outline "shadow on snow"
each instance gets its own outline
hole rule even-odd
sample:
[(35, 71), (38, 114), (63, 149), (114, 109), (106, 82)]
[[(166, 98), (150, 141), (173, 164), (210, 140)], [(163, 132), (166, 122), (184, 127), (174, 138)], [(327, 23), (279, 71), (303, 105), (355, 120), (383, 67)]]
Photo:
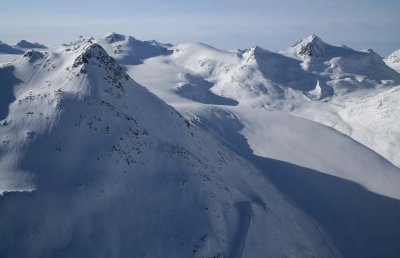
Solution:
[[(225, 142), (227, 146), (257, 167), (259, 171), (296, 205), (317, 221), (330, 235), (335, 242), (338, 249), (344, 257), (394, 257), (400, 257), (400, 201), (371, 192), (356, 183), (318, 171), (277, 160), (262, 157), (255, 155), (249, 146), (245, 137), (239, 133), (244, 126), (227, 112), (226, 116), (218, 114), (213, 117), (202, 117), (201, 120), (206, 126), (201, 125)], [(218, 119), (226, 120), (217, 122)]]

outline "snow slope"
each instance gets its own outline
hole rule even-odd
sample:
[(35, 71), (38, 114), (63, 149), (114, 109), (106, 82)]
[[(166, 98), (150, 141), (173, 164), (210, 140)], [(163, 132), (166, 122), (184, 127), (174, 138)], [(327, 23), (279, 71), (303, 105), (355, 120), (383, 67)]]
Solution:
[(340, 257), (339, 252), (330, 237), (318, 223), (301, 209), (294, 205), (250, 163), (238, 155), (205, 129), (186, 120), (172, 108), (131, 79), (117, 63), (97, 44), (88, 39), (83, 39), (45, 53), (32, 50), (11, 64), (0, 67), (1, 78), (7, 78), (5, 88), (9, 93), (9, 108), (2, 107), (0, 158), (0, 189), (3, 194), (0, 198), (0, 233), (0, 250), (0, 257), (127, 257), (263, 257), (267, 256)]
[[(346, 73), (340, 71), (330, 72), (307, 71), (302, 65), (304, 61), (299, 58), (292, 58), (267, 51), (257, 47), (236, 53), (223, 51), (200, 44), (180, 44), (173, 47), (180, 50), (168, 56), (156, 57), (145, 60), (143, 64), (135, 66), (127, 66), (128, 73), (156, 94), (190, 118), (192, 122), (206, 128), (237, 153), (253, 164), (269, 178), (275, 185), (328, 231), (344, 257), (397, 257), (400, 250), (396, 246), (400, 238), (398, 231), (400, 170), (388, 161), (358, 142), (368, 145), (394, 162), (397, 158), (399, 142), (396, 103), (396, 76), (385, 64), (381, 67), (389, 77), (382, 81), (367, 73), (363, 75)], [(199, 76), (203, 80), (191, 86), (193, 93), (202, 87), (210, 94), (236, 100), (239, 104), (210, 103), (180, 94), (178, 90), (188, 76)], [(316, 88), (301, 84), (297, 85), (294, 75), (303, 80)], [(354, 138), (357, 142), (342, 133), (320, 124), (326, 124)], [(361, 56), (374, 54), (361, 52), (356, 54)], [(357, 115), (345, 114), (357, 111)], [(381, 61), (374, 64), (381, 66)], [(303, 119), (292, 115), (308, 118)]]
[(399, 72), (400, 72), (400, 49), (396, 51), (395, 51), (387, 57), (384, 60), (386, 64), (395, 70)]
[[(358, 183), (377, 193), (398, 199), (400, 195), (400, 170), (395, 167), (375, 153), (371, 152), (364, 155), (362, 150), (358, 149), (352, 150), (351, 146), (356, 145), (363, 149), (362, 145), (355, 142), (339, 146), (337, 144), (342, 141), (343, 135), (331, 130), (326, 130), (324, 126), (318, 126), (314, 123), (305, 123), (308, 121), (280, 112), (277, 116), (263, 108), (255, 107), (239, 101), (240, 105), (225, 105), (237, 113), (241, 120), (245, 117), (258, 123), (249, 126), (250, 130), (255, 130), (262, 125), (278, 125), (277, 134), (270, 136), (263, 142), (261, 135), (252, 136), (256, 142), (272, 144), (273, 140), (278, 141), (275, 146), (271, 146), (266, 150), (258, 151), (254, 149), (255, 154), (266, 152), (266, 157), (281, 160), (320, 171), (348, 180)], [(175, 63), (175, 67), (183, 67), (178, 63), (182, 60), (175, 61), (173, 54), (167, 62), (163, 56), (161, 61), (156, 61), (159, 57), (148, 60), (142, 65), (127, 68), (131, 75), (144, 85), (181, 111), (190, 113), (203, 109), (205, 102), (201, 102), (203, 105), (196, 104), (196, 99), (179, 98), (173, 95), (176, 86), (176, 80), (185, 69), (180, 68), (171, 69), (171, 63)], [(318, 120), (322, 120), (328, 111), (319, 108), (319, 114), (317, 104), (322, 106), (326, 103), (317, 103), (293, 90), (294, 97), (292, 99), (287, 96), (274, 95), (269, 98), (273, 101), (279, 100), (282, 105), (288, 106), (295, 102), (298, 107), (291, 111), (297, 115)], [(288, 123), (282, 124), (286, 120), (294, 122), (287, 125), (288, 130), (292, 131), (293, 138), (286, 135), (278, 135), (280, 128)], [(157, 71), (157, 74), (170, 74), (174, 72), (176, 77), (167, 78), (162, 76), (155, 77), (145, 71)], [(296, 138), (304, 138), (304, 142), (298, 145), (299, 149), (293, 148), (293, 143)], [(271, 133), (271, 129), (266, 128), (258, 130), (263, 134)], [(339, 120), (332, 115), (331, 119), (326, 119), (326, 123)], [(320, 135), (314, 138), (322, 130), (330, 133), (327, 135)], [(266, 89), (264, 95), (270, 95), (271, 89)], [(360, 153), (358, 158), (347, 153)], [(272, 62), (276, 60), (268, 56), (266, 60)], [(383, 125), (384, 130), (390, 130), (389, 125)], [(325, 142), (320, 139), (328, 139), (333, 142)], [(274, 58), (276, 54), (266, 52)], [(330, 150), (326, 146), (337, 146)], [(238, 82), (237, 87), (245, 87)], [(365, 110), (365, 116), (369, 114), (368, 110)], [(396, 141), (399, 139), (394, 137), (391, 141)], [(284, 148), (277, 148), (277, 146), (288, 146)], [(392, 148), (393, 154), (398, 149)], [(375, 182), (381, 186), (374, 187)], [(357, 124), (348, 119), (349, 123)], [(297, 129), (302, 130), (296, 135)], [(245, 62), (250, 63), (248, 57)], [(375, 141), (382, 140), (383, 136)], [(370, 155), (377, 157), (371, 159)], [(231, 96), (228, 92), (225, 96)], [(329, 151), (337, 151), (333, 154)], [(316, 113), (307, 114), (312, 111)], [(185, 67), (192, 67), (185, 64)], [(208, 56), (217, 56), (211, 54)], [(243, 69), (251, 69), (247, 67)]]
[(400, 167), (400, 160), (398, 154), (400, 150), (400, 132), (398, 124), (398, 120), (400, 115), (398, 111), (400, 86), (393, 87), (385, 87), (374, 89), (369, 89), (361, 90), (345, 95), (335, 97), (328, 102), (308, 102), (292, 113), (294, 114), (324, 124), (350, 136), (354, 139), (372, 149), (390, 161), (395, 165)]
[[(373, 194), (364, 188), (360, 188), (359, 184), (372, 190), (390, 196), (389, 189), (398, 196), (399, 170), (374, 152), (332, 129), (317, 123), (280, 112), (268, 112), (251, 108), (225, 107), (209, 107), (186, 109), (192, 120), (208, 128), (215, 135), (221, 139), (237, 153), (253, 164), (284, 193), (295, 203), (321, 224), (333, 238), (344, 257), (396, 257), (400, 250), (397, 244), (400, 238), (398, 217), (400, 210), (399, 201)], [(294, 167), (293, 163), (301, 165), (305, 167)], [(318, 168), (318, 171), (305, 168)], [(392, 179), (398, 183), (392, 184)]]

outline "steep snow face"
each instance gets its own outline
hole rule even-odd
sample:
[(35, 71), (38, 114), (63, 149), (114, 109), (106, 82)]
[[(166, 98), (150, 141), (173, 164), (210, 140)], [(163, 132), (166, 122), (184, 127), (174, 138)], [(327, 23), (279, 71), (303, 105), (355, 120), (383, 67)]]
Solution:
[(167, 49), (172, 46), (168, 44), (162, 44), (155, 41), (141, 41), (136, 39), (132, 37), (119, 34), (113, 32), (106, 35), (98, 40), (98, 44), (102, 46), (107, 52), (121, 64), (128, 65), (134, 65), (142, 63), (145, 59), (156, 56), (169, 54), (171, 52)]
[(384, 60), (386, 64), (395, 70), (399, 72), (400, 72), (400, 49), (391, 54), (386, 58)]
[(32, 43), (25, 40), (21, 40), (21, 41), (17, 43), (14, 47), (22, 49), (46, 49), (47, 47), (43, 45), (36, 42)]
[(21, 50), (13, 47), (5, 43), (0, 41), (0, 54), (21, 54), (25, 52)]
[(3, 194), (0, 198), (0, 232), (8, 232), (0, 235), (0, 257), (90, 257), (94, 256), (133, 257), (270, 257), (297, 255), (307, 257), (339, 257), (336, 247), (318, 223), (292, 204), (253, 166), (228, 148), (208, 132), (186, 120), (177, 112), (130, 78), (103, 48), (89, 39), (82, 39), (49, 52), (31, 51), (11, 64), (0, 67), (0, 73), (6, 80), (9, 107), (1, 117), (0, 136), (0, 189)]

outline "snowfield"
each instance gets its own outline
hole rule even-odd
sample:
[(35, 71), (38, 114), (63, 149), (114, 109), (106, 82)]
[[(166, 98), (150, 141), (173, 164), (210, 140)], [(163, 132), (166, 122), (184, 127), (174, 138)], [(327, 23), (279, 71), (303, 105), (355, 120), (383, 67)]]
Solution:
[(395, 51), (386, 58), (384, 60), (386, 64), (392, 68), (397, 71), (400, 71), (400, 49), (396, 51)]
[(363, 51), (329, 45), (313, 34), (288, 49), (275, 53), (257, 46), (245, 50), (225, 51), (200, 43), (165, 44), (154, 41), (144, 41), (115, 33), (110, 33), (99, 39), (83, 38), (49, 49), (40, 44), (22, 41), (15, 45), (0, 44), (0, 207), (0, 257), (388, 257), (400, 257), (400, 125), (400, 75), (392, 64), (394, 58), (383, 59), (372, 50)]

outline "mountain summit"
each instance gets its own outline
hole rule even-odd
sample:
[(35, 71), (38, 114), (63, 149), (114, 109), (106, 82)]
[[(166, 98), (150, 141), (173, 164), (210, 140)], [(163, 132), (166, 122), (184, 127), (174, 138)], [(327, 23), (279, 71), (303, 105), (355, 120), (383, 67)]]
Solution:
[(121, 34), (118, 34), (114, 32), (110, 32), (112, 33), (107, 33), (104, 37), (105, 42), (107, 42), (109, 44), (113, 44), (113, 43), (126, 40), (126, 37), (128, 37)]
[(303, 39), (291, 47), (289, 53), (293, 53), (293, 55), (301, 57), (323, 57), (324, 55), (324, 50), (326, 46), (326, 43), (322, 41), (319, 37), (313, 34)]

